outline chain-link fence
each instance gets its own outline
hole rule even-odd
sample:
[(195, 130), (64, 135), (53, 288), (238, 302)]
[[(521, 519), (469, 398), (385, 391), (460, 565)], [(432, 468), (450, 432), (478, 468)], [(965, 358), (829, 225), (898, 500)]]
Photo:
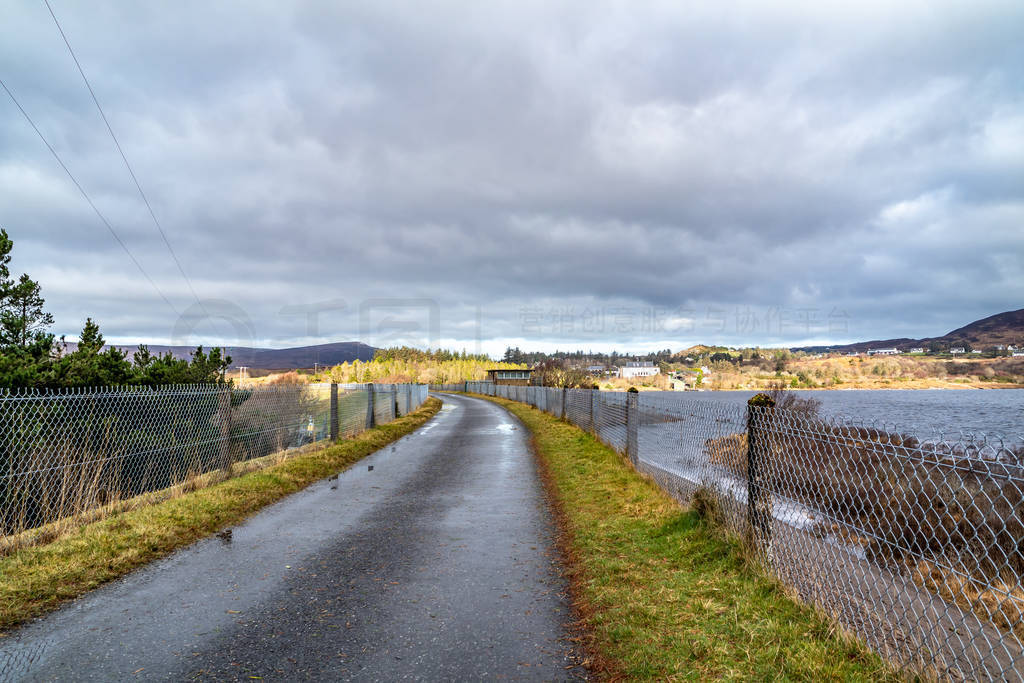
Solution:
[(819, 415), (813, 407), (736, 406), (697, 400), (675, 392), (624, 393), (495, 385), (486, 381), (434, 386), (436, 390), (467, 391), (521, 400), (578, 425), (624, 455), (678, 500), (698, 505), (747, 542), (771, 572), (880, 653), (905, 666), (944, 679), (1022, 680), (1024, 673), (1024, 441), (965, 434), (955, 438), (922, 438), (901, 430)]
[(0, 393), (0, 538), (78, 516), (110, 504), (201, 479), (202, 475), (319, 441), (350, 436), (415, 410), (428, 397), (426, 385), (293, 384), (245, 388), (209, 385), (132, 388), (118, 387), (50, 393)]

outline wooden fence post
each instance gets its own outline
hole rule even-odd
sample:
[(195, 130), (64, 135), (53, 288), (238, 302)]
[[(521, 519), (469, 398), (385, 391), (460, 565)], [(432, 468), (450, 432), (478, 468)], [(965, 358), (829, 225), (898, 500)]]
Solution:
[(330, 416), (329, 437), (331, 441), (335, 441), (339, 438), (338, 389), (337, 383), (331, 383), (330, 388)]
[(375, 425), (375, 413), (374, 409), (375, 405), (374, 386), (373, 382), (365, 385), (365, 390), (367, 398), (367, 412), (366, 416), (365, 427), (367, 430), (372, 429)]
[(770, 565), (772, 557), (771, 539), (771, 505), (769, 497), (765, 493), (763, 484), (765, 427), (762, 423), (767, 419), (776, 402), (767, 394), (759, 393), (747, 401), (747, 508), (749, 539), (754, 549), (760, 551)]
[(626, 413), (626, 427), (627, 435), (626, 454), (628, 459), (632, 462), (634, 466), (637, 466), (639, 457), (639, 414), (638, 393), (633, 387), (627, 392)]

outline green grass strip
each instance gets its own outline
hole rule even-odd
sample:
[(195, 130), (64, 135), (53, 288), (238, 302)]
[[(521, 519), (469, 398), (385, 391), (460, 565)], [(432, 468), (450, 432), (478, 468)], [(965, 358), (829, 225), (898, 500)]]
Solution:
[(442, 402), (430, 397), (417, 411), (354, 437), (306, 454), (297, 455), (275, 465), (155, 504), (115, 514), (79, 528), (48, 544), (17, 550), (0, 559), (0, 633), (54, 609), (62, 603), (228, 526), (236, 524), (265, 506), (347, 468), (359, 460), (420, 427), (439, 411)]
[(606, 678), (648, 679), (825, 680), (897, 680), (903, 676), (864, 646), (842, 634), (824, 617), (788, 596), (777, 583), (745, 559), (741, 547), (690, 510), (684, 510), (654, 483), (636, 472), (621, 456), (588, 433), (525, 404), (487, 397), (515, 414), (533, 434), (534, 445), (562, 530), (562, 550), (568, 561), (573, 593), (596, 673)]

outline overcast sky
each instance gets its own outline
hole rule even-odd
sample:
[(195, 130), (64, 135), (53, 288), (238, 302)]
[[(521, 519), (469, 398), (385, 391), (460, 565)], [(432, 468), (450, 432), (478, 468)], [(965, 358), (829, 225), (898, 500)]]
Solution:
[(0, 92), (0, 223), (16, 242), (13, 268), (40, 280), (59, 333), (74, 337), (89, 314), (111, 340), (273, 346), (349, 340), (463, 347), (499, 353), (508, 343), (526, 348), (677, 349), (697, 342), (772, 345), (940, 334), (987, 315), (1024, 305), (1024, 2), (601, 2), (189, 2), (159, 3), (50, 1), (202, 305), (177, 271), (43, 2), (10, 0), (0, 8), (0, 75), (171, 304), (149, 284), (86, 203), (5, 93)]

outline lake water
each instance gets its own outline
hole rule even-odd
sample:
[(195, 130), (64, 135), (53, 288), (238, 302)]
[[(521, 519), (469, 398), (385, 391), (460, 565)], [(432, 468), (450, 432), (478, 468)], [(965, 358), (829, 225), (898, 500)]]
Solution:
[[(798, 395), (821, 401), (821, 412), (826, 415), (848, 417), (859, 421), (880, 423), (897, 428), (902, 433), (908, 433), (924, 438), (940, 435), (955, 436), (961, 432), (1001, 436), (1009, 440), (1024, 442), (1024, 389), (1000, 389), (996, 390), (837, 390), (793, 391)], [(707, 391), (682, 393), (687, 399), (743, 404), (755, 391)]]

